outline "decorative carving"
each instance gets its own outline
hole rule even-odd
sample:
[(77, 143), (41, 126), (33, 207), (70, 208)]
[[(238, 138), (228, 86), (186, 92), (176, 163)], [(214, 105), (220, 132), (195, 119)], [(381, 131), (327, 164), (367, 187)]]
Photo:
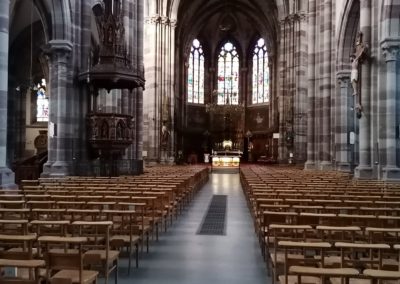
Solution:
[(91, 67), (91, 69), (80, 74), (78, 79), (82, 82), (88, 83), (96, 88), (104, 88), (108, 90), (115, 89), (131, 89), (139, 87), (144, 87), (144, 79), (141, 71), (133, 66), (127, 48), (125, 36), (125, 31), (120, 0), (103, 0), (101, 5), (95, 5), (94, 10), (95, 17), (100, 39), (100, 44), (97, 55), (96, 53), (92, 61), (95, 65)]
[(384, 44), (382, 45), (383, 53), (386, 62), (394, 61), (398, 61), (399, 60), (400, 52), (400, 45), (396, 45)]
[(146, 17), (145, 19), (145, 23), (148, 24), (152, 24), (154, 25), (160, 22), (161, 20), (161, 19), (160, 15), (156, 14), (154, 14), (154, 15)]
[(39, 130), (39, 135), (35, 138), (34, 143), (34, 145), (37, 151), (37, 154), (43, 153), (43, 152), (47, 151), (48, 145), (48, 134), (47, 136), (48, 131), (46, 130)]
[(176, 28), (177, 26), (177, 20), (175, 19), (170, 19), (170, 25), (172, 28)]
[(363, 62), (369, 58), (369, 49), (368, 45), (363, 43), (363, 35), (360, 31), (357, 36), (356, 44), (355, 49), (355, 53), (351, 55), (351, 64), (352, 68), (351, 73), (351, 80), (353, 91), (353, 96), (355, 96), (355, 109), (357, 118), (361, 119), (363, 108), (361, 102), (360, 86), (359, 79), (359, 70)]
[(109, 113), (92, 113), (88, 115), (88, 138), (89, 142), (94, 149), (100, 150), (104, 153), (108, 153), (122, 151), (132, 143), (134, 138), (134, 119), (132, 116), (128, 115)]
[(161, 148), (165, 150), (167, 149), (169, 143), (170, 137), (170, 132), (167, 127), (165, 121), (162, 126), (161, 133)]

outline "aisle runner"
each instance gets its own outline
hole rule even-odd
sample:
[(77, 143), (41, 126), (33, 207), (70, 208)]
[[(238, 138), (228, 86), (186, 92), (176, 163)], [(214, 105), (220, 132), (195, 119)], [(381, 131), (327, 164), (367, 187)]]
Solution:
[(227, 195), (213, 195), (209, 206), (205, 216), (201, 225), (197, 233), (197, 234), (202, 235), (226, 235), (226, 223)]

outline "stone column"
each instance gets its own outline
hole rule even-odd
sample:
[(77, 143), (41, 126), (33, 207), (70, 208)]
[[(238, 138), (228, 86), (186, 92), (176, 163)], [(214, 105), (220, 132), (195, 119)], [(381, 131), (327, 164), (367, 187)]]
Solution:
[(396, 106), (398, 102), (396, 98), (396, 93), (400, 89), (400, 84), (397, 80), (396, 66), (399, 62), (400, 46), (400, 41), (391, 41), (388, 39), (383, 41), (381, 45), (386, 63), (386, 87), (385, 110), (385, 120), (382, 124), (384, 129), (384, 136), (385, 138), (384, 143), (386, 150), (386, 165), (383, 169), (383, 179), (388, 180), (400, 180), (400, 169), (397, 165), (397, 143), (396, 130), (399, 126), (397, 120)]
[[(143, 152), (143, 89), (137, 89), (136, 92), (136, 134), (135, 138), (137, 146), (136, 147), (136, 159), (142, 163), (143, 161), (142, 150)], [(136, 26), (137, 30), (137, 42), (138, 40), (137, 46), (138, 50), (137, 51), (137, 66), (144, 78), (143, 54), (144, 52), (144, 5), (143, 1), (137, 1), (138, 11), (137, 22)]]
[(308, 46), (308, 104), (307, 127), (307, 160), (305, 164), (305, 169), (315, 169), (315, 158), (316, 153), (315, 142), (315, 114), (316, 116), (315, 107), (315, 72), (316, 56), (315, 52), (316, 40), (316, 35), (315, 31), (316, 27), (316, 4), (315, 0), (310, 0), (309, 2), (308, 27), (308, 42), (310, 43)]
[(49, 135), (49, 144), (48, 161), (44, 166), (43, 176), (65, 176), (69, 174), (71, 170), (72, 148), (72, 140), (70, 112), (71, 99), (69, 95), (67, 86), (68, 80), (68, 67), (73, 46), (71, 42), (64, 40), (53, 40), (49, 42), (50, 71), (50, 94)]
[(325, 0), (323, 9), (322, 24), (320, 27), (321, 38), (320, 39), (320, 52), (322, 52), (320, 69), (321, 75), (319, 90), (320, 92), (321, 115), (320, 132), (320, 138), (319, 142), (321, 146), (320, 159), (320, 170), (332, 170), (331, 151), (331, 100), (332, 98), (331, 94), (332, 90), (331, 79), (331, 66), (332, 62), (331, 58), (332, 56), (331, 52), (332, 46), (332, 4), (331, 0)]
[(143, 108), (144, 113), (143, 118), (144, 129), (143, 130), (144, 134), (143, 137), (144, 149), (147, 153), (146, 159), (149, 164), (159, 162), (160, 158), (159, 144), (161, 127), (160, 122), (160, 93), (159, 91), (160, 87), (158, 82), (160, 73), (157, 57), (162, 55), (159, 47), (160, 43), (158, 41), (158, 28), (160, 21), (160, 16), (156, 14), (145, 19), (145, 36), (146, 40), (144, 44), (144, 55), (145, 69), (146, 87), (143, 98)]
[[(155, 14), (151, 17), (147, 17), (145, 23), (146, 41), (145, 41), (146, 87), (144, 98), (144, 124), (145, 130), (144, 141), (148, 156), (147, 161), (151, 163), (161, 162), (165, 163), (173, 160), (173, 154), (175, 146), (174, 117), (174, 98), (175, 94), (174, 81), (175, 70), (174, 67), (175, 53), (174, 49), (175, 43), (175, 33), (176, 21), (165, 16)], [(166, 131), (169, 133), (167, 142), (166, 137), (161, 135)]]
[(337, 115), (336, 116), (336, 140), (336, 154), (335, 152), (336, 160), (337, 170), (344, 172), (351, 172), (351, 165), (349, 161), (350, 150), (348, 138), (350, 130), (349, 129), (348, 113), (349, 107), (348, 103), (349, 99), (349, 95), (350, 77), (350, 73), (346, 71), (337, 73), (337, 78), (339, 87), (338, 96), (336, 100)]
[(295, 152), (295, 163), (300, 164), (305, 163), (307, 159), (307, 109), (308, 105), (307, 90), (307, 70), (308, 66), (307, 61), (307, 48), (308, 44), (307, 39), (307, 20), (306, 13), (300, 10), (296, 16), (295, 44), (296, 48), (295, 57), (295, 66), (298, 66), (295, 71), (296, 80), (295, 89), (296, 87), (295, 110)]
[(14, 174), (7, 166), (7, 122), (8, 88), (8, 68), (9, 46), (9, 14), (10, 0), (0, 1), (0, 188), (9, 188), (16, 187)]
[[(372, 147), (371, 146), (371, 110), (372, 110), (370, 102), (371, 98), (371, 65), (369, 59), (367, 59), (362, 62), (361, 69), (361, 104), (363, 109), (361, 118), (359, 121), (359, 165), (355, 170), (355, 177), (359, 179), (369, 179), (373, 178), (373, 170), (371, 164)], [(363, 43), (371, 47), (371, 0), (360, 0), (360, 29), (363, 34)]]

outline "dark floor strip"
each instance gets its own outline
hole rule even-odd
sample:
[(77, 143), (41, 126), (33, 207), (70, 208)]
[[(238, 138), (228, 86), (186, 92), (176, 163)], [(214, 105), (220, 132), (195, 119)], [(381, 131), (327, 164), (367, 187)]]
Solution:
[(213, 195), (208, 209), (201, 225), (197, 233), (197, 234), (202, 235), (226, 235), (226, 227), (227, 195)]

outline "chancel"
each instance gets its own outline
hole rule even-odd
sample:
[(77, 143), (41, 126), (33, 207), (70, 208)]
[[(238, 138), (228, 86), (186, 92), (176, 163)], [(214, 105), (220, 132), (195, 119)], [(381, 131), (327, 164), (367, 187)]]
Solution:
[(367, 281), (372, 283), (399, 280), (400, 214), (400, 0), (38, 0), (0, 0), (0, 283), (11, 281), (27, 283), (90, 283), (103, 280), (127, 283), (283, 283), (287, 284)]

